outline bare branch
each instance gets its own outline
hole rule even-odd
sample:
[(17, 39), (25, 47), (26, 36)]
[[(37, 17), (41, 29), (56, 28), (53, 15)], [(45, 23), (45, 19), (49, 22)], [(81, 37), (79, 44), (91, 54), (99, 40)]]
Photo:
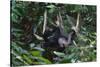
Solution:
[[(77, 16), (77, 20), (76, 20), (73, 18), (67, 15), (66, 16), (69, 23), (71, 24), (72, 28), (73, 29), (74, 29), (77, 34), (79, 30), (80, 18), (80, 13), (78, 12)], [(76, 21), (76, 24), (73, 23), (72, 20)]]
[(61, 34), (65, 35), (64, 34), (64, 29), (62, 17), (60, 11), (59, 12), (58, 16), (57, 14), (57, 19), (56, 23), (59, 25), (57, 26), (61, 28), (60, 29)]
[(78, 31), (80, 19), (80, 13), (78, 13), (77, 16), (76, 27), (77, 31)]
[(41, 33), (44, 33), (46, 28), (47, 20), (47, 10), (45, 10), (44, 15), (44, 21), (43, 28), (43, 32)]
[(61, 25), (63, 24), (62, 17), (60, 11), (59, 12), (59, 21)]

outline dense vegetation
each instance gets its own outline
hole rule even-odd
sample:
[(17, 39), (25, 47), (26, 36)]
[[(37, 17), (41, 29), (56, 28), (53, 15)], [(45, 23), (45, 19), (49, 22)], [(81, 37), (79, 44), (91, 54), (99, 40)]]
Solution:
[[(68, 4), (64, 4), (46, 3), (33, 2), (15, 1), (11, 1), (11, 46), (11, 64), (12, 66), (29, 65), (33, 65), (48, 64), (71, 63), (81, 62), (85, 62), (96, 61), (96, 6), (80, 5)], [(60, 12), (63, 20), (64, 29), (67, 34), (70, 29), (71, 29), (71, 25), (70, 22), (73, 22), (73, 24), (76, 24), (77, 16), (78, 13), (80, 13), (80, 23), (79, 32), (73, 42), (72, 45), (65, 49), (66, 53), (57, 52), (53, 53), (62, 58), (58, 61), (53, 62), (47, 59), (42, 56), (42, 52), (46, 50), (42, 48), (41, 45), (44, 41), (42, 38), (43, 27), (44, 21), (44, 13), (46, 9), (47, 11), (47, 25), (51, 27), (56, 24), (54, 23), (56, 15)], [(69, 17), (68, 19), (66, 16), (67, 14)], [(58, 9), (59, 8), (61, 9)]]

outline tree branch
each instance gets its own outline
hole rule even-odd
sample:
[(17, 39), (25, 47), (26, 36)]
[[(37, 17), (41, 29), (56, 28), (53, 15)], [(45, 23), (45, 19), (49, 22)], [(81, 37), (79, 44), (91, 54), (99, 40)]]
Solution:
[(76, 30), (78, 33), (79, 27), (80, 17), (80, 13), (78, 12), (77, 17), (76, 26)]

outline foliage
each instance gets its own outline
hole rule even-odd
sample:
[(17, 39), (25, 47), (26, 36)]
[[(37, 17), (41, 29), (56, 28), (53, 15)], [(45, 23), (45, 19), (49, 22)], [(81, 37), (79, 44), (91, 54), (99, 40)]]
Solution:
[[(58, 63), (66, 63), (83, 62), (96, 61), (96, 25), (96, 6), (80, 5), (61, 4), (51, 3), (45, 3), (39, 2), (41, 3), (36, 2), (32, 2), (16, 1), (12, 0), (14, 1), (11, 1), (11, 66), (29, 65), (34, 65)], [(51, 27), (56, 24), (54, 23), (56, 15), (59, 13), (60, 10), (63, 21), (64, 29), (65, 30), (67, 34), (70, 29), (71, 31), (71, 27), (70, 23), (66, 17), (66, 15), (67, 15), (71, 16), (69, 17), (70, 21), (72, 21), (75, 25), (77, 18), (77, 13), (80, 12), (81, 16), (81, 21), (80, 21), (82, 24), (80, 28), (80, 32), (79, 33), (73, 42), (69, 47), (65, 49), (65, 53), (61, 52), (58, 52), (54, 51), (54, 54), (58, 56), (60, 58), (59, 61), (57, 61), (53, 62), (47, 59), (42, 56), (42, 52), (46, 50), (42, 48), (41, 45), (43, 42), (43, 40), (41, 38), (43, 29), (44, 13), (46, 9), (48, 13), (47, 16), (47, 25)], [(25, 22), (25, 18), (24, 21), (25, 23), (22, 23), (23, 21), (22, 21), (24, 17), (26, 18), (26, 22)], [(75, 20), (72, 19), (74, 18)], [(26, 24), (26, 28), (25, 26)], [(34, 35), (35, 34), (37, 35)]]

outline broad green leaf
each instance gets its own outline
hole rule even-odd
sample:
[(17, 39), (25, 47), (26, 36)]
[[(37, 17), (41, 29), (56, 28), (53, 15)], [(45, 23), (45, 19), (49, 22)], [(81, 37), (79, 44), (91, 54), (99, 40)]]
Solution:
[(39, 51), (33, 51), (31, 52), (33, 56), (37, 56), (35, 57), (41, 56), (41, 52)]

